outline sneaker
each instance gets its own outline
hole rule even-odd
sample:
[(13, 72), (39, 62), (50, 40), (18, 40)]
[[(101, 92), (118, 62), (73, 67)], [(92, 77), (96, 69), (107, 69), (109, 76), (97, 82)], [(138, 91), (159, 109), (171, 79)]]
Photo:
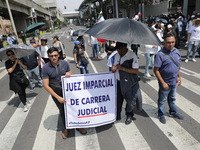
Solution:
[(150, 78), (152, 76), (149, 74), (145, 74), (145, 76)]
[(192, 58), (192, 61), (195, 62), (196, 62), (196, 59)]
[(164, 116), (160, 116), (159, 119), (160, 122), (164, 124), (166, 124), (166, 120)]
[(188, 61), (188, 59), (185, 59), (185, 63), (189, 62)]
[(24, 105), (24, 110), (23, 108), (24, 112), (26, 112), (28, 111), (28, 106), (26, 105)]
[(172, 117), (183, 120), (184, 118), (181, 114), (177, 113), (176, 114), (170, 115)]

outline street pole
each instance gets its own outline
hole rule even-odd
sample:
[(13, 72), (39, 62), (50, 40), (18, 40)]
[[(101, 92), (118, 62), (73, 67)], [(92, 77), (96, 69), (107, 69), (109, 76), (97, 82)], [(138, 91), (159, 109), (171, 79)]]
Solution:
[(19, 40), (18, 37), (15, 25), (12, 14), (10, 8), (10, 6), (8, 0), (6, 0), (6, 2), (9, 14), (12, 25), (14, 31), (16, 36), (17, 40)]
[(118, 5), (118, 0), (115, 0), (115, 6), (116, 14), (116, 18), (119, 18), (119, 14)]
[(188, 0), (184, 0), (183, 5), (183, 15), (187, 17), (188, 5)]
[(51, 30), (54, 31), (54, 27), (53, 27), (51, 14), (49, 7), (49, 6), (48, 4), (48, 9), (50, 18)]

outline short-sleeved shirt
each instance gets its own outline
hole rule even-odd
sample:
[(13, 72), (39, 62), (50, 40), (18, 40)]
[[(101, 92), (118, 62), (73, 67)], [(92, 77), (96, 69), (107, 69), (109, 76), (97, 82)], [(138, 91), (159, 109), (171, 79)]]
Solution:
[(73, 54), (77, 54), (77, 60), (78, 62), (83, 55), (84, 57), (84, 51), (81, 47), (81, 50), (77, 50), (76, 47), (73, 51)]
[(200, 26), (198, 27), (192, 26), (188, 32), (191, 33), (190, 40), (191, 41), (200, 41)]
[(36, 68), (38, 66), (38, 62), (37, 57), (40, 55), (35, 51), (30, 55), (26, 56), (21, 59), (22, 63), (26, 65), (29, 71), (30, 70)]
[[(18, 63), (12, 73), (9, 73), (9, 74), (12, 78), (12, 75), (18, 73), (19, 72), (23, 72), (23, 71), (19, 64)], [(7, 70), (12, 67), (15, 63), (15, 61), (11, 61), (10, 59), (5, 62), (5, 66)]]
[[(176, 84), (178, 77), (179, 68), (166, 56), (160, 52), (158, 52), (155, 58), (155, 60), (154, 67), (158, 67), (159, 69), (159, 71), (164, 81), (169, 85), (176, 85)], [(172, 51), (167, 50), (164, 48), (162, 48), (161, 51), (167, 55), (169, 55), (180, 67), (181, 63), (181, 56), (179, 50), (178, 51), (175, 47)]]
[[(42, 69), (42, 79), (49, 79), (51, 81), (58, 82), (62, 79), (60, 79), (59, 70), (58, 70), (60, 66), (59, 64), (56, 66), (54, 66), (50, 63), (52, 62), (48, 62)], [(59, 60), (61, 64), (61, 75), (65, 75), (67, 71), (68, 72), (70, 71), (70, 67), (67, 61), (63, 60)]]
[[(115, 58), (114, 65), (121, 64), (125, 63), (123, 62), (127, 60), (133, 59), (132, 68), (134, 69), (138, 69), (139, 67), (138, 60), (136, 54), (132, 51), (128, 50), (126, 54), (122, 57), (121, 57), (118, 52), (115, 56)], [(120, 80), (119, 73), (118, 69), (117, 71), (116, 69), (115, 76), (116, 74), (116, 79), (119, 80)]]

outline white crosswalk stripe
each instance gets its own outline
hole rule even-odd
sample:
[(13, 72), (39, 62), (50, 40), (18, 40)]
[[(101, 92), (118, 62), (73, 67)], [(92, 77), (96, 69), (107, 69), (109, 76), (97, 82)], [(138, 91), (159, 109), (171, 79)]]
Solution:
[(173, 119), (169, 117), (166, 118), (167, 122), (167, 124), (164, 124), (160, 123), (158, 119), (155, 111), (153, 108), (153, 107), (157, 107), (157, 104), (148, 96), (143, 92), (142, 92), (144, 103), (149, 105), (144, 105), (144, 109), (145, 111), (154, 122), (162, 131), (166, 136), (176, 147), (176, 148), (181, 150), (182, 149), (188, 150), (192, 149), (196, 150), (200, 149), (200, 145), (198, 141), (195, 139), (186, 131)]
[[(30, 111), (26, 112), (22, 112), (24, 111), (22, 109), (23, 105), (21, 102), (19, 106), (16, 110), (10, 119), (3, 131), (1, 132), (0, 137), (0, 150), (6, 150), (11, 149), (14, 144), (17, 137), (17, 135), (18, 135), (25, 120), (29, 112)], [(29, 102), (32, 104), (36, 97), (35, 97)]]
[[(51, 97), (52, 96), (49, 96), (47, 104), (44, 112), (41, 121), (37, 134), (35, 142), (33, 148), (33, 150), (37, 150), (41, 149), (46, 150), (44, 149), (53, 150), (55, 146), (56, 132), (57, 128), (58, 114), (58, 109), (55, 109), (55, 104)], [(51, 117), (51, 119), (47, 119), (50, 117)]]
[[(148, 144), (140, 132), (137, 127), (134, 123), (134, 122), (129, 125), (124, 125), (125, 119), (125, 115), (121, 117), (124, 118), (120, 121), (117, 121), (115, 124), (115, 126), (123, 143), (126, 150), (140, 149), (143, 150), (150, 150), (150, 148)], [(122, 114), (125, 114), (124, 110), (123, 112), (122, 110)], [(133, 137), (134, 134), (134, 139)]]
[(76, 149), (79, 150), (100, 150), (100, 148), (97, 135), (95, 129), (96, 128), (90, 128), (88, 129), (87, 130), (88, 134), (86, 135), (82, 135), (77, 131), (75, 131), (76, 139), (75, 137), (76, 145)]
[[(176, 104), (181, 107), (179, 108), (181, 109), (189, 115), (200, 124), (200, 120), (199, 116), (200, 112), (200, 108), (196, 105), (186, 99), (177, 93), (176, 94), (176, 99), (177, 97)], [(150, 86), (156, 90), (158, 90), (158, 85), (157, 80), (152, 80), (148, 82)], [(189, 106), (191, 107), (188, 107)]]

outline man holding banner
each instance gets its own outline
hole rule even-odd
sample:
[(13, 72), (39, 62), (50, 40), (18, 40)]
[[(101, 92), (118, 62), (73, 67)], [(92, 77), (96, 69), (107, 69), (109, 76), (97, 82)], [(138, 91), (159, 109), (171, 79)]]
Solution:
[(136, 119), (133, 117), (134, 113), (133, 111), (136, 104), (138, 110), (142, 110), (142, 98), (140, 89), (138, 81), (140, 80), (137, 74), (139, 72), (138, 68), (139, 68), (138, 62), (136, 54), (132, 51), (128, 50), (127, 45), (126, 43), (117, 42), (116, 45), (115, 50), (116, 48), (118, 52), (115, 56), (115, 60), (114, 65), (112, 68), (113, 72), (115, 72), (116, 77), (117, 81), (117, 116), (116, 120), (120, 120), (121, 118), (121, 112), (124, 99), (126, 100), (126, 110), (125, 108), (127, 118), (126, 119), (125, 124), (127, 125), (131, 123), (131, 122)]
[[(57, 48), (53, 47), (50, 47), (47, 52), (50, 62), (47, 63), (42, 69), (42, 74), (43, 84), (46, 91), (50, 93), (52, 97), (60, 112), (60, 115), (62, 119), (63, 127), (64, 128), (62, 134), (63, 139), (66, 139), (68, 135), (68, 129), (66, 129), (65, 124), (65, 118), (64, 103), (66, 103), (66, 99), (63, 98), (62, 88), (61, 83), (61, 76), (63, 76), (67, 77), (71, 76), (72, 72), (70, 69), (68, 62), (64, 60), (59, 60), (59, 56), (60, 56)], [(84, 135), (88, 133), (87, 132), (85, 129), (82, 128), (78, 128), (80, 129), (77, 129), (80, 133)]]

